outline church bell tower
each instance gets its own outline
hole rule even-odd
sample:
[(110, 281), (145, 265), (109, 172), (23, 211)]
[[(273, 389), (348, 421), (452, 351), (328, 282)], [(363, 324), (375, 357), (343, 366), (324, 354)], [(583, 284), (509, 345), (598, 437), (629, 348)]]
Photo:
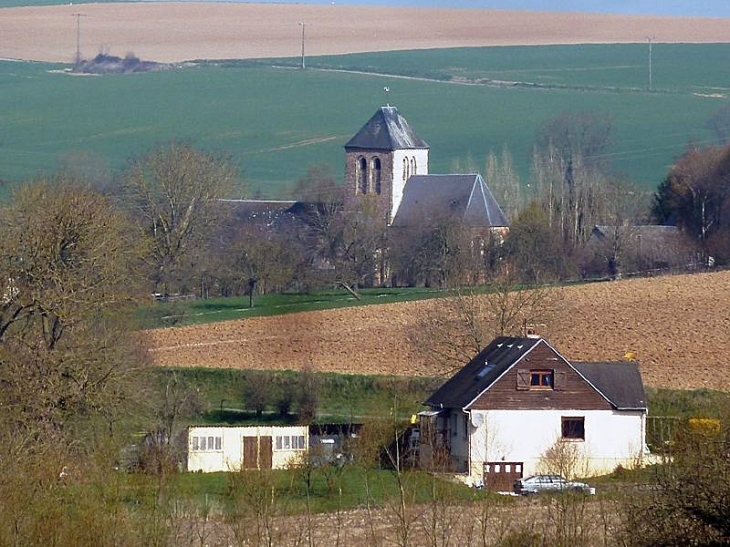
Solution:
[(411, 128), (394, 106), (384, 106), (377, 110), (370, 120), (345, 144), (345, 204), (351, 206), (368, 199), (375, 203), (386, 224), (390, 225), (400, 204), (406, 182), (411, 175), (428, 175), (428, 162), (429, 146)]

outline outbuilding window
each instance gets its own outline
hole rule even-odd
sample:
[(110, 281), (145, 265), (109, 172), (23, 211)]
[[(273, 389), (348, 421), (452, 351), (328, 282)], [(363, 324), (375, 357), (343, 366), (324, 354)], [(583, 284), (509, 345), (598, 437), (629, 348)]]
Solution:
[(222, 436), (193, 436), (191, 450), (194, 451), (222, 451)]
[(275, 447), (276, 450), (302, 450), (306, 449), (306, 442), (304, 436), (288, 435), (283, 435), (281, 436), (276, 436)]
[(585, 440), (585, 430), (584, 417), (561, 417), (561, 435), (563, 440)]

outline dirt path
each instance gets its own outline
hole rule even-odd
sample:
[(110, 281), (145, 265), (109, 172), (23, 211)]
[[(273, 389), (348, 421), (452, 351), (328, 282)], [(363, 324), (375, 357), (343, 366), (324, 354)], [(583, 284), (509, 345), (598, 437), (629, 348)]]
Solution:
[(140, 2), (136, 3), (72, 4), (56, 6), (5, 8), (0, 10), (0, 58), (61, 62), (72, 62), (76, 51), (77, 21), (75, 14), (80, 14), (80, 48), (82, 56), (91, 58), (101, 50), (122, 57), (130, 51), (146, 61), (173, 62), (198, 59), (231, 59), (299, 56), (301, 51), (301, 22), (306, 22), (306, 55), (319, 55), (391, 50), (513, 45), (646, 42), (646, 36), (655, 36), (657, 42), (730, 42), (730, 25), (724, 19), (663, 17), (459, 9), (367, 7), (359, 6), (284, 4)]
[[(646, 384), (657, 387), (730, 389), (730, 305), (730, 272), (628, 280), (563, 288), (563, 314), (545, 333), (549, 341), (570, 360), (620, 360), (630, 350), (640, 363)], [(428, 365), (408, 340), (408, 333), (416, 327), (418, 317), (436, 304), (432, 301), (417, 302), (311, 312), (150, 331), (144, 334), (154, 360), (158, 365), (277, 369), (298, 369), (309, 363), (320, 371), (353, 373), (418, 375), (425, 376), (445, 373)]]

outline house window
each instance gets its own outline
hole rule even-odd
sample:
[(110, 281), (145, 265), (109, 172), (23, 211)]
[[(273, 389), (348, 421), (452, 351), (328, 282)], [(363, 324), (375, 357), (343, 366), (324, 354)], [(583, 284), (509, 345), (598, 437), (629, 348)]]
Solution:
[(584, 417), (561, 417), (561, 431), (562, 439), (567, 440), (585, 440), (585, 430)]
[(554, 374), (553, 370), (530, 370), (530, 389), (552, 389), (554, 384)]
[(192, 438), (191, 451), (222, 451), (222, 436), (193, 436)]
[(276, 436), (275, 444), (276, 450), (305, 450), (306, 448), (305, 436), (287, 435), (282, 436)]

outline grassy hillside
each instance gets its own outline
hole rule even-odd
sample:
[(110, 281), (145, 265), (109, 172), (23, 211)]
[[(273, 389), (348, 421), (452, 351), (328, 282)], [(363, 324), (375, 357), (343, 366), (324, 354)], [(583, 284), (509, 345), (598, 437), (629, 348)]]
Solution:
[[(317, 394), (319, 422), (357, 422), (374, 418), (385, 418), (392, 414), (395, 393), (398, 419), (408, 420), (412, 414), (424, 409), (422, 402), (443, 383), (443, 378), (431, 377), (420, 377), (414, 378), (377, 375), (353, 375), (322, 373), (314, 373)], [(270, 396), (267, 411), (262, 420), (282, 421), (277, 411), (276, 403), (283, 391), (291, 391), (295, 398), (292, 410), (295, 414), (297, 410), (296, 396), (300, 393), (302, 372), (298, 371), (260, 371), (224, 369), (180, 368), (176, 369), (159, 369), (154, 372), (160, 382), (166, 382), (170, 374), (175, 373), (178, 379), (200, 396), (203, 414), (198, 421), (205, 423), (235, 423), (261, 422), (262, 418), (257, 418), (246, 400), (245, 386), (250, 383), (257, 385)]]
[[(453, 77), (513, 79), (581, 86), (619, 86), (625, 91), (573, 89), (495, 88), (345, 73), (277, 69), (251, 63), (226, 63), (157, 73), (98, 77), (80, 77), (52, 72), (63, 67), (39, 63), (0, 62), (0, 86), (3, 98), (0, 108), (0, 178), (16, 182), (67, 163), (83, 163), (116, 171), (131, 157), (172, 139), (188, 140), (203, 148), (227, 150), (240, 166), (251, 195), (277, 197), (311, 166), (328, 162), (341, 176), (343, 164), (343, 145), (384, 101), (397, 105), (419, 134), (431, 145), (431, 172), (450, 172), (471, 163), (481, 167), (488, 151), (509, 147), (522, 174), (527, 177), (535, 131), (544, 121), (566, 110), (608, 112), (614, 119), (614, 143), (608, 152), (617, 169), (647, 188), (655, 188), (674, 159), (689, 141), (708, 142), (710, 137), (702, 122), (723, 103), (720, 99), (694, 95), (696, 88), (716, 93), (728, 76), (717, 59), (730, 53), (730, 46), (656, 46), (655, 84), (666, 92), (651, 94), (626, 90), (643, 85), (641, 46), (610, 46), (583, 47), (490, 48), (391, 53), (311, 59), (308, 65), (339, 66), (445, 79)], [(387, 100), (382, 90), (386, 85), (391, 91)]]

